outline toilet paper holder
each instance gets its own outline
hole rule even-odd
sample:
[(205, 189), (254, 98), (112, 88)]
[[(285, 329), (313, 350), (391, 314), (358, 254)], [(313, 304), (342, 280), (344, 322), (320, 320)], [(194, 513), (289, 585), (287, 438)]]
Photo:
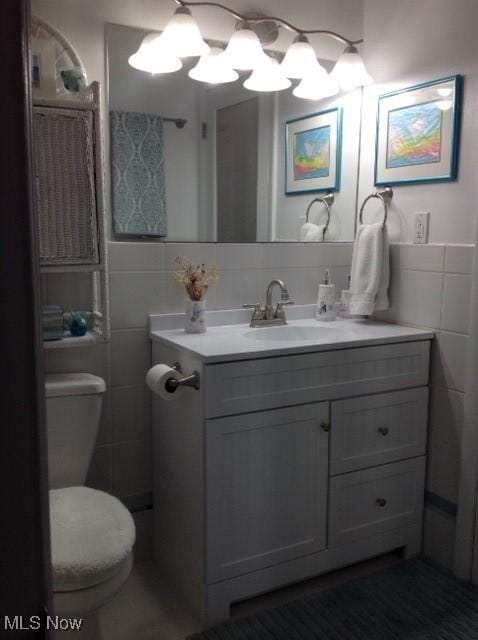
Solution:
[[(170, 393), (174, 393), (177, 389), (177, 388), (182, 386), (186, 387), (190, 387), (199, 390), (200, 388), (200, 375), (198, 371), (194, 371), (191, 375), (183, 377), (178, 379), (174, 378), (170, 378), (166, 381), (165, 386), (166, 391)], [(172, 368), (182, 375), (183, 371), (180, 363), (176, 362), (172, 367)]]

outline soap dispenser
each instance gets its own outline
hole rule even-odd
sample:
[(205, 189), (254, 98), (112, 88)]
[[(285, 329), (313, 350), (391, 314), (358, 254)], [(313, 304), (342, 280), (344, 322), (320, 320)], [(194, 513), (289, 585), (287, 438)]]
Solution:
[(325, 278), (323, 283), (319, 284), (316, 314), (317, 320), (324, 321), (332, 321), (336, 319), (335, 304), (335, 285), (330, 283), (329, 270), (327, 269), (325, 273)]

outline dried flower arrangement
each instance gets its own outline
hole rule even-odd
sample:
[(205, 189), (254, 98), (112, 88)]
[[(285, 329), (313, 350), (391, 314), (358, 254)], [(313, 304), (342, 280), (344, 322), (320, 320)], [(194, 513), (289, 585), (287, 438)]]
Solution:
[(174, 273), (174, 277), (177, 283), (184, 286), (188, 295), (191, 300), (196, 301), (202, 300), (205, 296), (209, 287), (219, 280), (219, 271), (217, 266), (208, 266), (204, 264), (194, 265), (187, 256), (178, 256), (174, 261), (180, 265), (181, 270)]

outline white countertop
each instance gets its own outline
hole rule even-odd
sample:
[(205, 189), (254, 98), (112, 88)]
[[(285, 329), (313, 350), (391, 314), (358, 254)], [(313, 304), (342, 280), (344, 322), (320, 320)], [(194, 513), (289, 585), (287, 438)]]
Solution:
[(208, 331), (203, 334), (189, 334), (184, 331), (184, 314), (150, 315), (150, 336), (153, 341), (181, 349), (198, 357), (205, 363), (214, 363), (266, 357), (361, 347), (365, 346), (432, 339), (434, 334), (430, 331), (365, 319), (340, 319), (330, 322), (317, 321), (313, 315), (316, 305), (303, 305), (287, 309), (288, 325), (284, 327), (251, 328), (245, 320), (249, 319), (252, 311), (213, 311), (208, 313)]

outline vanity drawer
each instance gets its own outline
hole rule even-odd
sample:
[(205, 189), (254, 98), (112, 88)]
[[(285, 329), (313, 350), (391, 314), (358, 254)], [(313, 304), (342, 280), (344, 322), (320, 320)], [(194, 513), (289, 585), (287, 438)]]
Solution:
[(329, 525), (328, 546), (332, 548), (419, 522), (422, 517), (424, 493), (425, 467), (425, 457), (419, 457), (414, 459), (333, 477), (329, 482)]
[(275, 357), (208, 365), (204, 369), (205, 416), (209, 418), (314, 402), (426, 385), (428, 381), (428, 370), (430, 342), (426, 340), (368, 347), (345, 349), (325, 352)]
[(428, 387), (337, 401), (332, 403), (330, 467), (330, 474), (334, 475), (366, 468), (426, 454), (426, 447), (428, 394)]

